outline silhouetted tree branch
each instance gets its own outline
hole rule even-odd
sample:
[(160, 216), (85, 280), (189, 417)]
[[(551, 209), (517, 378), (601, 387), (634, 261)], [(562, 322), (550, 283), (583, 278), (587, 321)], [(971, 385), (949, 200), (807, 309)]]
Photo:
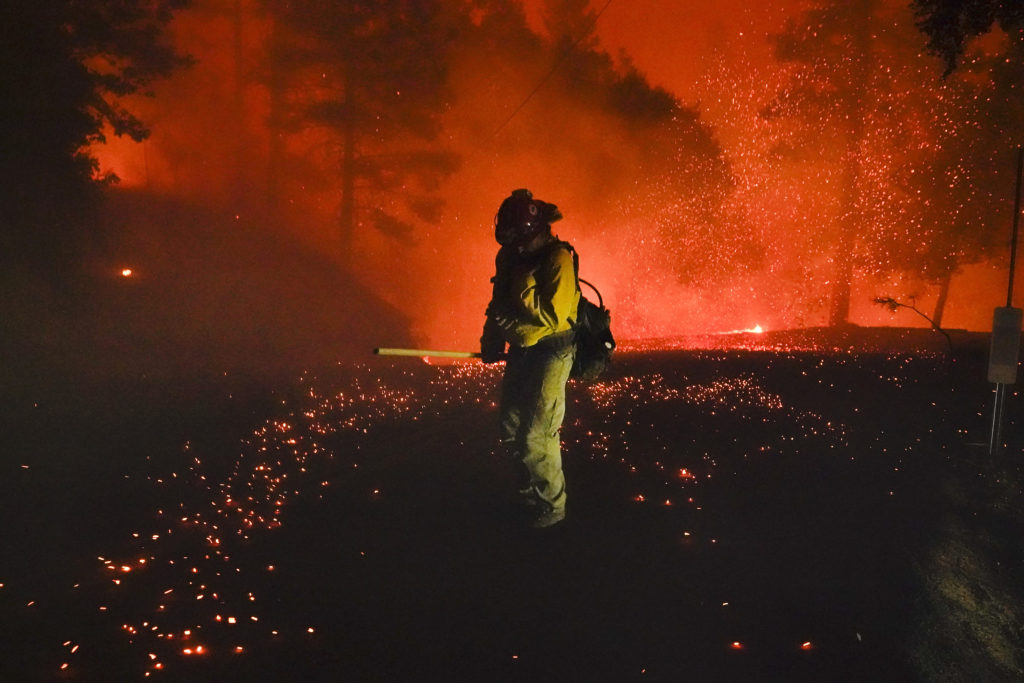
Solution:
[(929, 322), (933, 330), (942, 333), (946, 338), (951, 354), (953, 351), (953, 345), (951, 337), (947, 332), (934, 322), (934, 320), (917, 308), (915, 298), (911, 296), (911, 304), (903, 303), (891, 297), (875, 297), (872, 302), (886, 307), (893, 313), (897, 312), (900, 308), (907, 308), (915, 312)]
[(117, 180), (111, 173), (101, 177), (88, 145), (105, 141), (105, 129), (140, 140), (149, 134), (144, 124), (121, 103), (124, 96), (144, 92), (148, 85), (188, 62), (169, 42), (163, 31), (175, 10), (184, 6), (187, 0), (13, 0), (0, 4), (0, 22), (8, 29), (0, 43), (0, 62), (6, 66), (0, 87), (0, 205), (4, 206), (0, 229), (0, 258), (11, 264), (22, 264), (60, 276), (77, 262), (82, 246), (92, 238), (88, 215), (100, 186)]
[(1008, 33), (1024, 29), (1024, 3), (1017, 1), (995, 0), (972, 0), (968, 2), (961, 0), (914, 0), (911, 4), (917, 18), (917, 27), (928, 37), (927, 49), (944, 60), (946, 67), (946, 76), (955, 70), (964, 53), (966, 42), (971, 38), (989, 32), (996, 24)]

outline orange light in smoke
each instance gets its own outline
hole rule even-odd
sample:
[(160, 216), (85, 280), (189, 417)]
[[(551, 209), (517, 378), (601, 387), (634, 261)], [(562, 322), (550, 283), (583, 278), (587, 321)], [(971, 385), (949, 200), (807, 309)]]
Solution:
[(122, 268), (121, 273), (122, 277), (127, 278), (131, 277), (134, 273), (133, 269), (129, 268)]

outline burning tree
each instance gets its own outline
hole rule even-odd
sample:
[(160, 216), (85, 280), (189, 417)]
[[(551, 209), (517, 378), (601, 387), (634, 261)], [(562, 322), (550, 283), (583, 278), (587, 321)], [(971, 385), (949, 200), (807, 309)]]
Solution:
[[(763, 110), (767, 118), (783, 118), (793, 126), (789, 156), (819, 165), (828, 179), (830, 156), (839, 158), (838, 182), (821, 196), (836, 203), (834, 235), (829, 246), (833, 269), (829, 324), (847, 323), (855, 272), (876, 276), (899, 272), (940, 287), (934, 318), (941, 322), (950, 281), (961, 265), (982, 260), (991, 252), (993, 214), (998, 208), (988, 171), (993, 158), (992, 140), (981, 133), (983, 90), (976, 81), (938, 82), (939, 66), (919, 50), (910, 12), (893, 2), (862, 0), (854, 3), (825, 2), (803, 14), (777, 40), (777, 56), (792, 69), (787, 87)], [(813, 149), (806, 145), (807, 138), (817, 141)]]
[(96, 0), (88, 3), (59, 0), (16, 0), (4, 3), (0, 19), (8, 29), (0, 43), (0, 58), (7, 68), (0, 90), (3, 103), (0, 113), (0, 185), (5, 191), (1, 253), (12, 262), (27, 259), (56, 271), (74, 263), (85, 237), (86, 216), (99, 186), (117, 180), (113, 175), (98, 176), (98, 164), (87, 149), (90, 144), (103, 141), (108, 133), (142, 140), (149, 134), (145, 124), (121, 104), (121, 97), (145, 91), (150, 83), (188, 62), (167, 43), (164, 30), (173, 13), (187, 0)]
[[(931, 168), (941, 140), (949, 135), (956, 113), (951, 89), (943, 90), (934, 81), (937, 67), (916, 49), (910, 12), (898, 4), (876, 0), (859, 0), (853, 3), (825, 2), (804, 13), (777, 38), (777, 55), (791, 70), (788, 84), (762, 112), (769, 119), (783, 118), (793, 126), (787, 151), (792, 158), (817, 165), (826, 184), (820, 192), (824, 207), (822, 220), (836, 222), (829, 244), (833, 268), (829, 325), (847, 323), (855, 271), (875, 275), (893, 272), (921, 273), (933, 251), (950, 251), (950, 235), (932, 226), (941, 222), (930, 199), (937, 189), (916, 186), (922, 175), (908, 182), (907, 168)], [(830, 202), (836, 202), (834, 210), (827, 210)]]
[(977, 107), (983, 96), (974, 84), (949, 81), (938, 86), (939, 97), (934, 99), (933, 117), (929, 122), (934, 131), (933, 141), (899, 172), (902, 186), (908, 197), (907, 223), (912, 227), (915, 240), (890, 240), (891, 259), (913, 267), (925, 281), (938, 286), (938, 294), (931, 318), (936, 326), (941, 326), (953, 276), (965, 265), (981, 262), (995, 255), (1011, 213), (1009, 206), (1009, 173), (999, 173), (1000, 168), (1007, 171), (1013, 167), (1004, 143), (985, 133), (984, 113)]
[[(443, 206), (435, 192), (441, 178), (455, 170), (458, 158), (434, 144), (440, 132), (440, 117), (448, 103), (446, 48), (452, 15), (443, 12), (440, 2), (414, 2), (407, 0), (338, 3), (325, 0), (304, 0), (288, 3), (265, 3), (274, 23), (271, 51), (271, 123), (281, 126), (272, 135), (283, 132), (304, 140), (306, 151), (337, 171), (327, 176), (339, 179), (339, 215), (341, 247), (347, 258), (359, 227), (367, 224), (398, 240), (412, 241), (412, 218), (436, 222)], [(272, 157), (283, 153), (280, 147), (271, 146)]]
[[(924, 277), (939, 284), (939, 295), (932, 318), (940, 326), (951, 279), (960, 266), (1000, 256), (1012, 217), (1013, 148), (1024, 140), (1021, 118), (1024, 114), (1024, 73), (1024, 6), (1011, 3), (975, 3), (970, 6), (938, 0), (920, 0), (913, 5), (918, 17), (918, 27), (929, 36), (928, 48), (943, 59), (946, 69), (942, 83), (925, 81), (922, 90), (935, 92), (931, 108), (936, 135), (926, 154), (904, 174), (909, 191), (919, 199), (922, 232), (929, 237), (920, 254)], [(968, 40), (990, 30), (996, 22), (1003, 30), (992, 35), (987, 46)]]
[(830, 156), (839, 160), (839, 205), (832, 251), (833, 269), (829, 325), (840, 325), (848, 321), (855, 252), (859, 233), (863, 232), (873, 209), (865, 195), (866, 160), (865, 155), (873, 93), (888, 85), (878, 67), (877, 41), (873, 31), (873, 17), (879, 10), (879, 0), (856, 0), (852, 2), (825, 2), (803, 13), (798, 20), (790, 20), (783, 33), (776, 38), (776, 57), (793, 68), (788, 86), (762, 111), (767, 118), (785, 118), (796, 127), (793, 140), (816, 140), (814, 151), (795, 142), (790, 151), (805, 158), (822, 155), (814, 161), (830, 163)]

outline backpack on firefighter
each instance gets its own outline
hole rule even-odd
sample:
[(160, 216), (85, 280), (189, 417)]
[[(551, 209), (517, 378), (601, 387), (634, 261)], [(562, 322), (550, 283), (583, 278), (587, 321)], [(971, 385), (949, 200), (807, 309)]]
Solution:
[(611, 313), (604, 305), (603, 298), (598, 289), (591, 283), (579, 277), (579, 261), (577, 252), (568, 242), (558, 241), (555, 248), (566, 248), (572, 254), (577, 285), (585, 284), (596, 293), (598, 304), (594, 303), (581, 294), (573, 326), (576, 339), (576, 355), (570, 374), (570, 378), (588, 381), (594, 381), (604, 374), (610, 364), (616, 345), (611, 329)]

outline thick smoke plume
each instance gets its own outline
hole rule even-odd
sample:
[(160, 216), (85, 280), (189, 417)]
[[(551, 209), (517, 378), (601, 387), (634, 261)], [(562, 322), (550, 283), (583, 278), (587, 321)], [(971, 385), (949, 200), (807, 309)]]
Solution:
[[(708, 24), (700, 55), (673, 45), (693, 81), (672, 91), (652, 83), (625, 52), (613, 57), (603, 46), (617, 35), (587, 2), (517, 2), (353, 3), (352, 15), (315, 0), (287, 4), (200, 0), (177, 18), (173, 35), (196, 64), (155, 87), (155, 97), (129, 101), (154, 132), (142, 145), (115, 138), (95, 150), (104, 167), (121, 176), (121, 191), (163, 199), (139, 211), (165, 212), (178, 203), (198, 207), (177, 230), (188, 231), (206, 216), (220, 227), (202, 226), (200, 232), (230, 235), (239, 281), (263, 280), (265, 302), (234, 300), (212, 264), (204, 285), (212, 307), (224, 301), (224, 320), (248, 320), (251, 307), (312, 314), (269, 317), (259, 333), (277, 341), (269, 347), (293, 347), (334, 317), (336, 337), (347, 336), (352, 346), (395, 343), (396, 326), (408, 325), (409, 343), (472, 348), (479, 333), (495, 253), (490, 224), (499, 201), (517, 186), (560, 206), (566, 218), (554, 230), (578, 247), (584, 277), (600, 286), (623, 338), (834, 324), (919, 324), (918, 319), (895, 319), (870, 303), (875, 295), (910, 297), (929, 307), (944, 290), (945, 326), (983, 329), (1000, 283), (998, 221), (1008, 224), (1009, 177), (994, 140), (966, 151), (967, 122), (980, 120), (966, 103), (991, 84), (966, 76), (955, 84), (941, 81), (941, 62), (907, 46), (919, 40), (908, 10), (897, 3), (868, 3), (870, 42), (859, 59), (787, 52), (788, 41), (829, 28), (833, 46), (856, 39), (856, 31), (825, 3), (817, 15), (801, 2), (778, 12), (724, 14)], [(853, 110), (865, 121), (861, 137), (834, 124), (847, 114), (817, 111), (802, 93), (817, 93), (827, 105), (857, 89), (846, 68), (867, 70)], [(848, 264), (849, 308), (844, 320), (830, 320), (838, 260)], [(934, 208), (951, 182), (968, 183), (944, 210)], [(110, 231), (130, 263), (132, 232)], [(145, 215), (118, 219), (118, 226), (151, 224)], [(274, 266), (273, 254), (306, 254)]]

